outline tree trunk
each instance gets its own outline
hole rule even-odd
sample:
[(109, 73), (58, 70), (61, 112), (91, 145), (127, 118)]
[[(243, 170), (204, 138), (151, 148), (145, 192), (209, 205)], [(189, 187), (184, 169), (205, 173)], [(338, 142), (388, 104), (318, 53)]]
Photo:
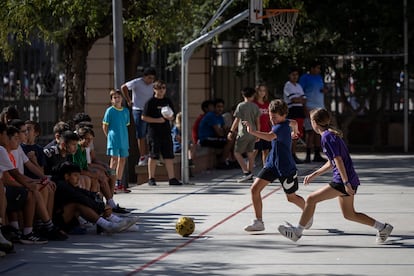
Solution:
[(64, 59), (65, 63), (65, 74), (66, 78), (65, 81), (64, 94), (62, 118), (61, 119), (65, 121), (72, 119), (75, 114), (80, 112), (84, 112), (85, 102), (85, 85), (88, 53), (93, 44), (96, 40), (91, 41), (84, 37), (80, 38), (79, 36), (71, 36), (63, 46)]

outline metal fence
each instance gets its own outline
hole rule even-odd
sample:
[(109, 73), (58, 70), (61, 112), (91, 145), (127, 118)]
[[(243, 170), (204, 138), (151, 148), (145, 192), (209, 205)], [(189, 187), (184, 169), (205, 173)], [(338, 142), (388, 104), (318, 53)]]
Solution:
[(57, 51), (55, 47), (51, 45), (47, 45), (40, 41), (34, 40), (31, 46), (22, 47), (16, 50), (12, 61), (0, 60), (0, 74), (4, 83), (0, 88), (0, 107), (2, 111), (9, 106), (14, 106), (19, 112), (19, 117), (24, 120), (32, 120), (40, 122), (41, 130), (44, 135), (51, 134), (58, 117), (57, 111), (61, 106), (63, 99), (63, 75), (57, 72)]
[[(403, 89), (402, 60), (394, 59), (386, 60), (375, 57), (353, 58), (345, 59), (338, 56), (331, 57), (322, 57), (323, 63), (323, 70), (322, 74), (329, 91), (325, 98), (326, 108), (330, 110), (348, 135), (350, 144), (357, 145), (371, 145), (372, 149), (390, 146), (402, 146), (403, 113), (404, 97)], [(241, 101), (240, 89), (245, 86), (254, 87), (257, 81), (255, 72), (243, 72), (243, 63), (248, 51), (248, 45), (232, 43), (224, 44), (212, 47), (212, 96), (224, 99), (228, 110), (234, 105)], [(287, 73), (275, 72), (270, 73), (275, 78), (267, 81), (270, 98), (283, 97), (283, 86), (287, 79)], [(414, 139), (414, 125), (412, 121), (414, 114), (414, 80), (410, 79), (408, 104), (410, 120), (409, 131), (412, 142)], [(275, 53), (267, 53), (267, 56), (273, 56)], [(286, 76), (286, 78), (276, 78), (281, 76)]]

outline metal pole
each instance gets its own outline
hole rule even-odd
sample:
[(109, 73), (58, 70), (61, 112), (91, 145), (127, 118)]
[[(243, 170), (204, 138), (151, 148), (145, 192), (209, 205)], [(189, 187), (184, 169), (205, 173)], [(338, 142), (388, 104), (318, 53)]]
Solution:
[(124, 82), (124, 45), (123, 34), (122, 5), (122, 1), (117, 0), (113, 0), (113, 37), (114, 59), (114, 87), (120, 89), (120, 87)]
[(230, 28), (245, 19), (249, 17), (249, 10), (245, 10), (245, 11), (239, 14), (228, 20), (221, 25), (209, 32), (202, 35), (188, 44), (181, 48), (181, 100), (182, 104), (181, 108), (182, 116), (182, 143), (181, 166), (181, 175), (183, 184), (187, 184), (189, 181), (189, 167), (187, 155), (188, 151), (189, 132), (188, 119), (188, 101), (187, 97), (188, 89), (188, 82), (187, 78), (188, 62), (192, 54), (197, 47), (203, 44), (211, 39), (216, 35)]
[[(114, 88), (119, 89), (125, 80), (124, 65), (124, 42), (123, 38), (122, 1), (116, 0), (112, 0), (113, 22), (113, 40), (114, 62)], [(128, 187), (128, 174), (129, 176), (128, 167), (128, 159), (126, 159), (124, 173), (122, 177), (122, 182), (124, 187)]]
[[(258, 85), (260, 81), (259, 66), (259, 51), (256, 49), (255, 48), (256, 52), (255, 71), (255, 84)], [(259, 40), (259, 29), (257, 25), (255, 27), (255, 45)]]
[(407, 153), (408, 151), (408, 140), (409, 136), (408, 117), (409, 102), (408, 91), (408, 82), (409, 78), (408, 71), (408, 33), (407, 12), (407, 0), (403, 0), (403, 4), (404, 8), (403, 10), (404, 26), (404, 152)]
[(188, 112), (187, 114), (188, 106), (188, 99), (187, 95), (188, 87), (187, 75), (188, 73), (188, 61), (189, 57), (186, 59), (186, 49), (182, 48), (181, 55), (181, 101), (182, 123), (182, 141), (181, 164), (181, 176), (183, 184), (188, 184), (189, 180), (189, 167), (187, 154), (188, 152), (188, 137), (189, 133), (188, 118)]

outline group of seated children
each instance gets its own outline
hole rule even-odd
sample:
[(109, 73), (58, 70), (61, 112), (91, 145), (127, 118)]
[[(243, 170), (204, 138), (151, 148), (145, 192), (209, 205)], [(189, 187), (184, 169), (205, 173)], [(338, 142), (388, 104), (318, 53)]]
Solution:
[(88, 223), (96, 225), (98, 233), (103, 232), (113, 233), (129, 230), (134, 232), (137, 228), (138, 217), (128, 216), (121, 217), (115, 214), (129, 214), (128, 210), (119, 206), (114, 199), (115, 175), (106, 163), (96, 160), (92, 145), (94, 134), (88, 114), (80, 113), (74, 117), (73, 124), (58, 122), (54, 128), (54, 140), (44, 147), (36, 143), (36, 138), (40, 133), (40, 125), (34, 121), (24, 121), (17, 118), (10, 118), (0, 123), (0, 257), (13, 250), (13, 243), (32, 244), (44, 244), (51, 240), (66, 240), (71, 233), (75, 234), (86, 233), (85, 225)]

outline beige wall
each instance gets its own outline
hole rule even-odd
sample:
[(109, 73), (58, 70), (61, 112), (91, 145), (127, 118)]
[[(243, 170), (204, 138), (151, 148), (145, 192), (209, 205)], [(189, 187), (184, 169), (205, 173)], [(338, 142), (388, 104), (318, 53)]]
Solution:
[[(109, 91), (114, 87), (113, 68), (113, 50), (111, 37), (107, 37), (97, 41), (90, 51), (88, 57), (87, 66), (88, 64), (86, 79), (85, 112), (89, 114), (93, 120), (95, 135), (95, 147), (98, 158), (105, 160), (106, 144), (106, 139), (102, 131), (101, 122), (105, 111), (109, 103)], [(189, 125), (191, 126), (196, 118), (201, 112), (200, 106), (202, 101), (209, 98), (211, 78), (210, 77), (210, 68), (209, 45), (201, 48), (195, 52), (190, 60), (188, 67), (188, 95)], [(189, 133), (192, 132), (190, 127)]]
[(209, 44), (195, 51), (189, 62), (188, 67), (188, 110), (189, 112), (188, 117), (190, 129), (189, 132), (191, 135), (191, 127), (198, 115), (202, 113), (201, 107), (201, 103), (205, 100), (210, 98), (211, 84), (211, 76), (210, 71), (211, 65), (209, 52)]
[(97, 41), (90, 51), (88, 56), (86, 80), (85, 99), (85, 112), (91, 116), (94, 126), (95, 138), (94, 142), (95, 148), (99, 158), (103, 160), (107, 157), (105, 155), (106, 149), (106, 139), (102, 129), (102, 124), (101, 124), (104, 113), (110, 101), (109, 98), (109, 91), (114, 87), (113, 68), (113, 54), (112, 41), (110, 37), (106, 37)]

